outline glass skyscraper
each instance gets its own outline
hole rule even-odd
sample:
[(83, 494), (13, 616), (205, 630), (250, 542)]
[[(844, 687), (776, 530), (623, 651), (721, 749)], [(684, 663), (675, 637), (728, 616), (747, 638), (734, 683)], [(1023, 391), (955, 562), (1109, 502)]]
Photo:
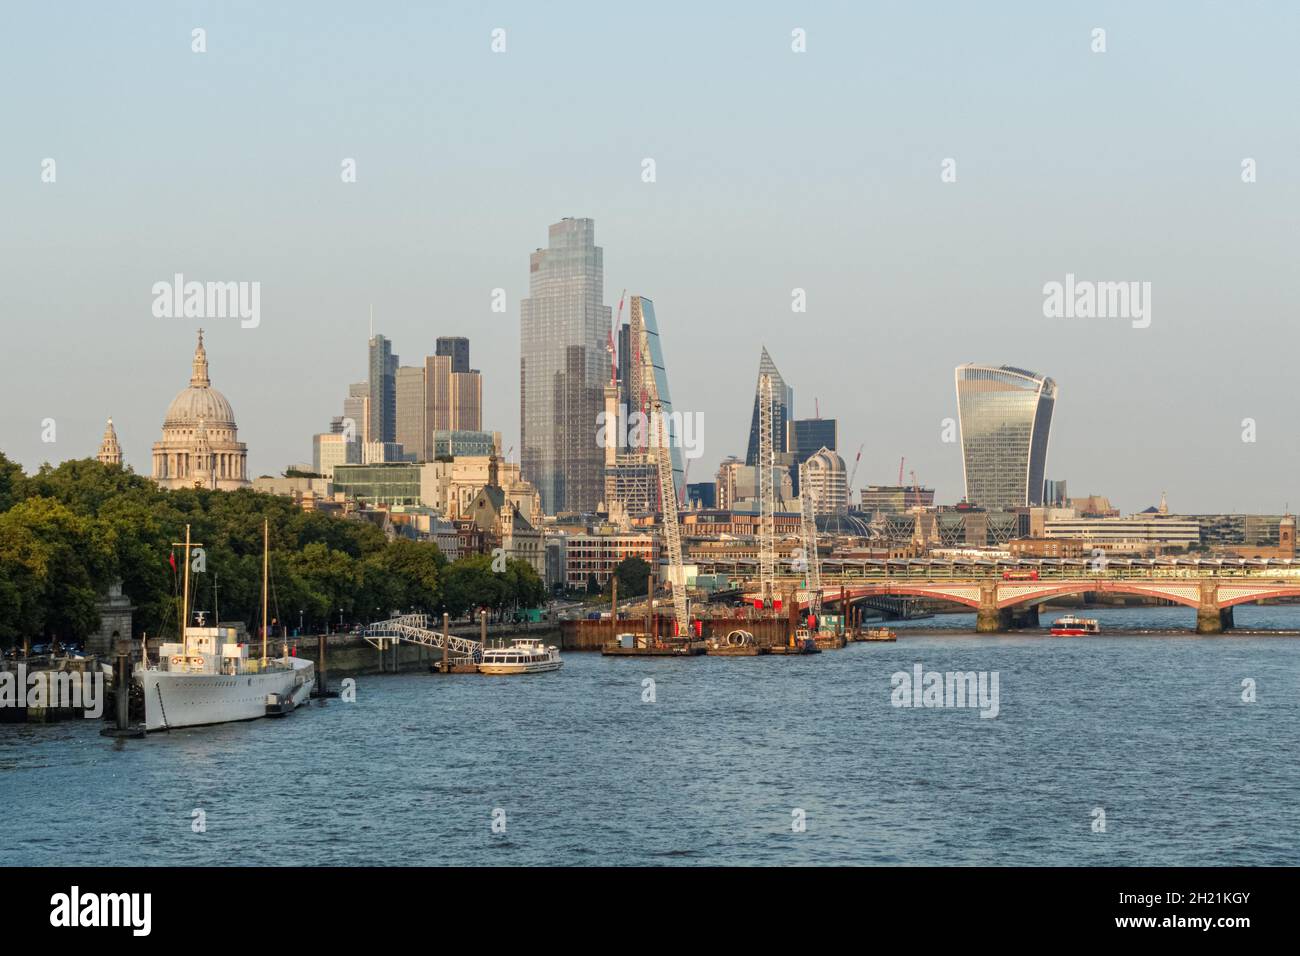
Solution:
[(374, 335), (369, 341), (368, 379), (369, 385), (369, 427), (368, 440), (380, 442), (396, 442), (396, 373), (399, 358), (392, 353), (391, 342), (384, 335)]
[(451, 371), (455, 373), (466, 373), (470, 371), (469, 362), (469, 340), (464, 337), (438, 337), (436, 341), (435, 355), (452, 358)]
[(971, 504), (992, 511), (1042, 504), (1049, 433), (1057, 390), (1054, 380), (1013, 366), (959, 365), (955, 375), (962, 448), (966, 500)]
[(537, 487), (545, 512), (594, 512), (604, 496), (604, 450), (597, 441), (597, 417), (603, 410), (603, 387), (610, 378), (610, 359), (607, 348), (612, 316), (611, 308), (603, 304), (603, 250), (594, 244), (594, 220), (567, 218), (548, 227), (548, 248), (535, 250), (530, 257), (529, 297), (521, 302), (521, 464), (524, 477)]
[(759, 404), (761, 379), (763, 374), (771, 376), (773, 401), (772, 431), (773, 449), (778, 456), (787, 451), (786, 439), (787, 423), (794, 415), (794, 390), (786, 384), (765, 347), (761, 351), (758, 381), (756, 387), (749, 441), (746, 456), (746, 465), (755, 465), (758, 460), (760, 411)]

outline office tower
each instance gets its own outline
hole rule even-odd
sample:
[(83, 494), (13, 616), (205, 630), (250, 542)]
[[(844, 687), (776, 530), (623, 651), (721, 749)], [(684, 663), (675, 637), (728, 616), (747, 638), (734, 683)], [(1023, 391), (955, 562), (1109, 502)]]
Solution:
[[(772, 432), (773, 448), (778, 458), (787, 451), (786, 438), (786, 422), (793, 417), (794, 396), (792, 387), (787, 386), (765, 347), (762, 347), (758, 377), (760, 383), (764, 374), (771, 376), (773, 399)], [(750, 435), (746, 457), (746, 465), (756, 465), (758, 458), (759, 436), (759, 390), (756, 384)]]
[(1044, 484), (1044, 493), (1043, 504), (1048, 507), (1065, 507), (1068, 499), (1067, 482), (1063, 480), (1046, 480)]
[[(664, 419), (664, 432), (668, 442), (675, 489), (680, 501), (685, 478), (682, 442), (683, 436), (678, 434), (678, 423), (674, 416), (660, 334), (652, 300), (635, 294), (630, 299), (629, 307), (628, 338), (631, 356), (628, 365), (628, 415), (639, 411), (645, 418), (644, 441), (640, 447), (628, 449), (648, 455), (648, 462), (658, 463), (654, 453), (658, 439), (657, 425), (652, 418), (656, 397), (660, 403)], [(630, 429), (629, 440), (634, 437), (635, 429)]]
[(816, 515), (841, 515), (847, 513), (849, 504), (846, 471), (843, 459), (834, 451), (823, 447), (808, 458), (803, 469), (805, 481), (801, 483), (800, 495), (809, 495), (812, 505), (812, 513)]
[(399, 358), (392, 353), (391, 343), (384, 335), (374, 335), (369, 341), (368, 381), (369, 385), (369, 441), (394, 443), (396, 427), (396, 399), (395, 378)]
[(482, 384), (480, 372), (476, 370), (461, 372), (453, 371), (451, 375), (451, 429), (458, 431), (479, 431), (482, 427)]
[(336, 465), (355, 463), (360, 460), (358, 443), (347, 443), (346, 436), (341, 432), (320, 433), (313, 436), (313, 448), (312, 471), (332, 480)]
[(470, 371), (469, 360), (469, 339), (462, 337), (440, 337), (436, 339), (435, 356), (452, 358), (451, 371), (455, 373), (465, 373)]
[(413, 461), (429, 461), (429, 430), (426, 425), (427, 400), (425, 366), (398, 367), (395, 377), (396, 411), (395, 422), (395, 440), (404, 446), (406, 456)]
[(837, 419), (814, 418), (788, 421), (786, 448), (794, 455), (796, 465), (801, 464), (823, 448), (837, 452)]
[(962, 449), (966, 500), (971, 504), (992, 511), (1042, 504), (1048, 441), (1057, 388), (1053, 380), (1019, 368), (966, 364), (956, 368), (955, 376)]
[(428, 432), (461, 431), (480, 431), (482, 427), (482, 380), (479, 370), (453, 372), (455, 357), (450, 355), (435, 355), (426, 357), (424, 369), (426, 400), (425, 428)]
[(734, 455), (724, 459), (721, 463), (715, 479), (716, 494), (715, 499), (716, 507), (725, 510), (730, 510), (740, 498), (739, 479), (741, 469), (745, 467), (744, 463)]
[(689, 507), (693, 510), (713, 509), (717, 506), (716, 491), (716, 486), (714, 482), (699, 482), (687, 484), (687, 499)]
[(359, 444), (369, 439), (369, 424), (368, 407), (369, 385), (367, 381), (350, 384), (347, 398), (344, 402), (343, 415), (343, 430), (350, 433), (353, 442)]
[(597, 442), (597, 419), (603, 404), (603, 386), (610, 376), (610, 358), (606, 348), (613, 311), (603, 303), (603, 250), (594, 243), (594, 220), (567, 218), (548, 227), (548, 246), (530, 254), (529, 296), (521, 302), (521, 461), (524, 477), (537, 486), (545, 512), (595, 512), (603, 492), (603, 450)]
[(426, 428), (430, 431), (446, 431), (452, 429), (452, 376), (451, 369), (453, 360), (451, 356), (435, 356), (426, 356), (425, 365), (426, 393)]
[(800, 493), (799, 476), (799, 466), (809, 459), (821, 449), (826, 449), (833, 452), (837, 451), (837, 423), (835, 419), (814, 418), (812, 419), (792, 420), (787, 423), (786, 446), (791, 457), (791, 475), (796, 495)]
[(632, 351), (629, 325), (624, 321), (617, 330), (617, 361), (618, 371), (617, 378), (619, 390), (619, 402), (630, 409), (633, 405), (629, 389), (630, 367), (632, 360)]

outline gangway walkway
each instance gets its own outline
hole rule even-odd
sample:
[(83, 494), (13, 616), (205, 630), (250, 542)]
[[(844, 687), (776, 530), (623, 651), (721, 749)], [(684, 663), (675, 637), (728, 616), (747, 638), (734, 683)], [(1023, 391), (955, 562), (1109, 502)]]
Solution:
[(431, 628), (429, 616), (424, 614), (408, 614), (369, 624), (361, 630), (361, 636), (374, 647), (382, 649), (381, 641), (400, 641), (427, 647), (434, 647), (444, 651), (447, 660), (458, 658), (475, 663), (482, 662), (483, 644), (479, 641), (441, 632)]

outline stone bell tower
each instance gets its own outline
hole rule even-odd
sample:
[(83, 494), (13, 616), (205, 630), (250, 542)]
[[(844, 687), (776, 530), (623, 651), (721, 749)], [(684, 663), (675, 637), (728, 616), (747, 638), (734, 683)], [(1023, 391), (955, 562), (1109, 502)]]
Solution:
[(106, 427), (97, 456), (99, 462), (110, 465), (122, 465), (122, 454), (111, 416), (107, 421)]

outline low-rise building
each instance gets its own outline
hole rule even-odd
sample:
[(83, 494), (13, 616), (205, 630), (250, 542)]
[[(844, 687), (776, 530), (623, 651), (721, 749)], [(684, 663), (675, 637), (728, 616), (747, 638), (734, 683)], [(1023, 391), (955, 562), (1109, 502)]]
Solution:
[(1008, 542), (1007, 549), (1012, 557), (1043, 558), (1079, 558), (1090, 552), (1081, 540), (1061, 538), (1031, 537), (1014, 539)]
[(658, 536), (651, 534), (633, 534), (599, 535), (583, 533), (568, 536), (565, 546), (565, 583), (568, 588), (576, 590), (586, 589), (591, 578), (595, 578), (596, 584), (603, 589), (608, 583), (615, 567), (627, 557), (640, 557), (654, 568), (658, 566), (659, 556)]
[(1044, 521), (1044, 538), (1078, 539), (1089, 549), (1098, 548), (1108, 553), (1147, 554), (1186, 550), (1200, 546), (1200, 523), (1193, 518), (1149, 513), (1124, 517), (1069, 518)]

